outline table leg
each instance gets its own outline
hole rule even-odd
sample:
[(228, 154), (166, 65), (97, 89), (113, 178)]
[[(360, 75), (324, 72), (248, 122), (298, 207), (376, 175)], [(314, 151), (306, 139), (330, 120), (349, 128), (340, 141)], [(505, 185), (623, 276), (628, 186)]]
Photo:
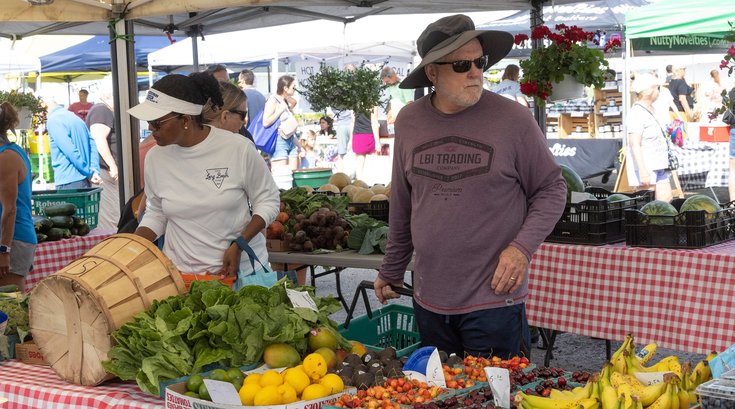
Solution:
[(324, 272), (318, 273), (315, 272), (316, 266), (310, 266), (311, 286), (316, 288), (315, 283), (315, 279), (321, 277), (331, 274), (335, 274), (335, 279), (337, 295), (337, 298), (341, 303), (346, 312), (349, 307), (342, 292), (341, 286), (341, 282), (339, 274), (346, 267), (336, 267), (329, 270), (325, 270)]
[(555, 330), (552, 330), (543, 328), (539, 328), (541, 337), (544, 344), (546, 348), (546, 352), (544, 362), (544, 366), (549, 367), (551, 359), (553, 359), (553, 349), (556, 337), (559, 332)]

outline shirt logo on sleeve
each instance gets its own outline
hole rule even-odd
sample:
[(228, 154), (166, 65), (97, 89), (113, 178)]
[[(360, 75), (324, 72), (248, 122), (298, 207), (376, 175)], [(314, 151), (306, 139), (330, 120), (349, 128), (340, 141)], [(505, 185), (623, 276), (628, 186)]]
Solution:
[(228, 172), (228, 168), (214, 168), (210, 169), (206, 169), (206, 180), (211, 180), (218, 189), (221, 187), (225, 178), (229, 177)]
[(470, 139), (454, 136), (448, 136), (443, 138), (426, 143), (415, 148), (412, 161), (412, 172), (417, 175), (421, 175), (444, 182), (451, 182), (489, 172), (492, 161), (494, 150), (491, 146)]

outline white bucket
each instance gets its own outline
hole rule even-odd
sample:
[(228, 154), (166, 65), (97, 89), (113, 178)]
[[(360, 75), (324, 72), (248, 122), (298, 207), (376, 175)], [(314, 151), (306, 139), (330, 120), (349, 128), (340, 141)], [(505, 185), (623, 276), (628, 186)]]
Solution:
[(548, 97), (549, 101), (557, 101), (580, 98), (584, 97), (584, 85), (580, 83), (575, 79), (569, 75), (565, 75), (561, 82), (553, 84), (552, 94)]
[(293, 188), (293, 172), (289, 167), (285, 166), (277, 166), (272, 168), (272, 174), (275, 182), (279, 189), (287, 190)]

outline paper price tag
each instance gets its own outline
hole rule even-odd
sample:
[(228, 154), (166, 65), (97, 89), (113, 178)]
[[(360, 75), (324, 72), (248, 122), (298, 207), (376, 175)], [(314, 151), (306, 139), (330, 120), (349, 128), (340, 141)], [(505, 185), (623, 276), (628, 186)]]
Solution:
[(493, 393), (494, 401), (495, 405), (508, 409), (510, 408), (510, 389), (511, 389), (508, 370), (504, 368), (492, 367), (486, 367), (484, 370)]
[(670, 372), (637, 372), (633, 375), (644, 385), (647, 386), (663, 382), (663, 378), (665, 374), (670, 373)]
[(439, 354), (438, 349), (434, 349), (428, 360), (426, 368), (426, 380), (428, 385), (432, 386), (436, 386), (446, 388), (446, 383)]
[(242, 405), (238, 392), (231, 383), (208, 379), (204, 379), (203, 381), (210, 395), (212, 402), (221, 404)]
[(294, 308), (298, 308), (297, 307), (310, 309), (316, 312), (319, 312), (316, 304), (308, 292), (304, 291), (297, 291), (289, 289), (286, 289), (286, 293), (292, 304)]

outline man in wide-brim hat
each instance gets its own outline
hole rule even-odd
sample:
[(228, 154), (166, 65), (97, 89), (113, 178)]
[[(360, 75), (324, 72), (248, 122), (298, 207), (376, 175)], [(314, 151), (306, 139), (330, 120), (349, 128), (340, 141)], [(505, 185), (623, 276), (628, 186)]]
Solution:
[(530, 339), (524, 304), (528, 291), (527, 268), (532, 255), (560, 218), (566, 202), (566, 186), (558, 166), (546, 145), (545, 138), (528, 109), (515, 102), (483, 89), (483, 72), (508, 54), (514, 39), (506, 32), (476, 30), (471, 19), (463, 15), (452, 15), (430, 24), (419, 37), (416, 48), (423, 61), (401, 82), (402, 89), (433, 86), (434, 92), (401, 109), (395, 124), (395, 150), (392, 179), (388, 243), (384, 262), (374, 285), (377, 296), (382, 303), (398, 296), (390, 286), (402, 286), (407, 265), (415, 250), (414, 289), (414, 309), (422, 344), (434, 346), (449, 353), (511, 357), (529, 349)]

